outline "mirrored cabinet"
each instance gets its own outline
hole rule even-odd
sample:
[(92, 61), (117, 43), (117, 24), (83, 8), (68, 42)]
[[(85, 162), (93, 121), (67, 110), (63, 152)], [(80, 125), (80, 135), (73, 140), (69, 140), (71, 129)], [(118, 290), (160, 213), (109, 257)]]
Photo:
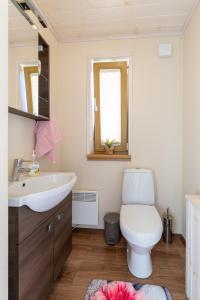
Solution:
[(38, 33), (37, 28), (23, 11), (18, 2), (14, 0), (10, 0), (9, 3), (9, 112), (19, 115), (37, 120), (49, 120), (50, 110), (49, 82), (50, 77), (49, 70), (49, 46), (42, 36)]

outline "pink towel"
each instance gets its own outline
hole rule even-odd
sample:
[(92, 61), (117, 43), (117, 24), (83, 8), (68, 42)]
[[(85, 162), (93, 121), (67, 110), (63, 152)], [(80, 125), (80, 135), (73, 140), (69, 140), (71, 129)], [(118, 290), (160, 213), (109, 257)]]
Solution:
[(38, 159), (45, 155), (52, 161), (54, 161), (54, 151), (55, 145), (61, 141), (61, 136), (59, 131), (55, 124), (55, 120), (52, 116), (50, 121), (38, 121), (35, 126), (34, 132), (36, 136), (36, 144), (35, 148), (36, 158)]

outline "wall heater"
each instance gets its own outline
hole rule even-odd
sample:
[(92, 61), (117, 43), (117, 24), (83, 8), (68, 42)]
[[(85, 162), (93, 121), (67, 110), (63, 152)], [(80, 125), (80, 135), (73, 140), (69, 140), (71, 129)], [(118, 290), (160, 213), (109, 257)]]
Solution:
[(78, 225), (98, 225), (98, 192), (96, 191), (89, 191), (73, 190), (72, 193), (72, 224), (77, 226)]

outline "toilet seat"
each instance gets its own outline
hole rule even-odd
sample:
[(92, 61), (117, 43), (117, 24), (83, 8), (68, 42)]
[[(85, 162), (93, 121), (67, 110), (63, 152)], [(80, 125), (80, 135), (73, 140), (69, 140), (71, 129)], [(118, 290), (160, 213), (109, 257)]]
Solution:
[(131, 205), (122, 205), (120, 215), (120, 223), (121, 231), (126, 240), (130, 243), (137, 246), (142, 247), (150, 247), (154, 245), (159, 241), (162, 234), (162, 224), (160, 216), (155, 206), (145, 205), (129, 204)]

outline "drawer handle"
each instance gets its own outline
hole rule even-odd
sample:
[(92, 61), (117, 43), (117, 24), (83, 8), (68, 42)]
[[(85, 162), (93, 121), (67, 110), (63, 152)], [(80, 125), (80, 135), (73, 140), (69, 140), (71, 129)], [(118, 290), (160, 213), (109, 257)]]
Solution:
[(50, 233), (52, 230), (52, 224), (49, 224), (47, 227), (47, 231)]
[(60, 221), (63, 217), (63, 213), (61, 213), (57, 215), (57, 220)]

